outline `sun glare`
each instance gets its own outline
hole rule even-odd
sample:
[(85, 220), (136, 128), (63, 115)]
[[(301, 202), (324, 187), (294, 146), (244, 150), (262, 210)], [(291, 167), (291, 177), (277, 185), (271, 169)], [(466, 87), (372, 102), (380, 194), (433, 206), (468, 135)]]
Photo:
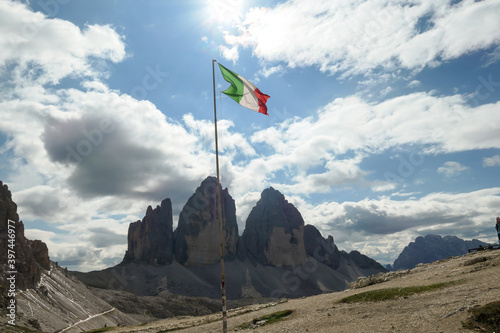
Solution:
[(243, 0), (207, 0), (208, 13), (211, 21), (215, 22), (220, 25), (232, 25), (240, 22), (242, 19)]

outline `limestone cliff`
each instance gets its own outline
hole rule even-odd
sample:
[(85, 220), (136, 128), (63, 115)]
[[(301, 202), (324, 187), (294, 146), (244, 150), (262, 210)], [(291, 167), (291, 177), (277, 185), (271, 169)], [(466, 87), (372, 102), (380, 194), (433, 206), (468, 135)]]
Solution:
[(335, 244), (332, 236), (328, 236), (328, 239), (323, 238), (319, 230), (311, 225), (306, 225), (304, 228), (304, 237), (305, 247), (307, 255), (312, 257), (330, 267), (336, 269), (340, 266), (341, 258), (341, 253)]
[(305, 246), (307, 255), (313, 258), (317, 261), (324, 264), (342, 274), (346, 280), (352, 280), (359, 276), (367, 276), (386, 271), (384, 267), (374, 260), (364, 255), (357, 251), (352, 251), (348, 253), (344, 251), (340, 251), (335, 244), (332, 236), (328, 236), (327, 239), (323, 238), (318, 229), (311, 225), (306, 225), (304, 229), (305, 239)]
[[(220, 259), (220, 239), (218, 215), (217, 186), (217, 179), (214, 177), (208, 177), (201, 184), (189, 199), (180, 214), (178, 226), (174, 233), (175, 243), (174, 248), (176, 260), (180, 263), (187, 266), (196, 266), (217, 263)], [(225, 258), (231, 260), (235, 258), (238, 239), (238, 228), (236, 220), (236, 210), (234, 202), (227, 189), (221, 190), (222, 219), (223, 223), (225, 251)]]
[[(50, 261), (46, 244), (39, 240), (30, 240), (25, 237), (24, 226), (17, 213), (17, 206), (12, 199), (11, 193), (7, 186), (0, 181), (0, 254), (0, 262), (2, 273), (12, 271), (18, 272), (0, 275), (0, 329), (7, 327), (6, 332), (12, 332), (14, 327), (24, 332), (33, 332), (33, 328), (38, 331), (51, 332), (59, 332), (63, 331), (74, 332), (88, 331), (108, 326), (115, 326), (119, 324), (137, 324), (138, 322), (125, 315), (91, 293), (86, 286), (56, 264)], [(7, 318), (12, 319), (10, 315), (13, 311), (6, 308), (7, 301), (11, 302), (15, 299), (15, 310), (16, 326), (2, 326)], [(11, 286), (10, 282), (5, 279), (13, 273), (15, 277), (15, 298), (13, 298), (6, 292)], [(8, 249), (15, 252), (15, 268), (10, 267), (8, 260)], [(13, 242), (9, 236), (9, 230), (15, 230)]]
[[(28, 288), (34, 288), (39, 281), (43, 270), (50, 270), (50, 264), (48, 250), (46, 244), (38, 240), (30, 240), (25, 237), (23, 222), (19, 220), (17, 212), (17, 206), (13, 200), (7, 185), (4, 185), (0, 180), (0, 247), (3, 251), (0, 251), (0, 262), (2, 266), (2, 272), (13, 271), (17, 271), (16, 278), (16, 284), (17, 288), (24, 290)], [(8, 249), (14, 251), (15, 261), (15, 268), (8, 267)], [(0, 278), (1, 284), (6, 285), (4, 280), (7, 276), (4, 273)], [(15, 238), (9, 238), (9, 229), (14, 230)]]
[(251, 259), (265, 265), (270, 265), (278, 267), (295, 266), (304, 262), (307, 257), (304, 245), (304, 221), (299, 211), (291, 204), (286, 200), (283, 194), (271, 187), (262, 192), (261, 198), (252, 210), (247, 218), (245, 230), (242, 236), (242, 244), (247, 256)]
[[(374, 261), (356, 251), (347, 253), (338, 249), (330, 235), (326, 240), (314, 226), (305, 226), (301, 213), (279, 192), (271, 187), (262, 192), (261, 197), (249, 215), (243, 235), (238, 238), (238, 227), (236, 221), (235, 204), (227, 189), (222, 190), (222, 215), (224, 222), (224, 236), (226, 263), (226, 283), (228, 299), (241, 299), (245, 297), (268, 298), (295, 298), (326, 292), (343, 290), (358, 277), (379, 273), (386, 270)], [(143, 296), (152, 296), (164, 293), (221, 299), (219, 254), (220, 244), (216, 177), (207, 177), (187, 202), (180, 213), (178, 226), (173, 235), (174, 258), (169, 265), (152, 265), (146, 260), (125, 261), (119, 265), (104, 270), (85, 273), (71, 272), (86, 284), (100, 288), (114, 288)], [(141, 223), (137, 222), (129, 229), (129, 239), (147, 219)], [(120, 283), (108, 283), (116, 279), (117, 274), (128, 277)], [(153, 210), (148, 208), (147, 216), (154, 215)], [(161, 244), (162, 248), (170, 247), (170, 243)], [(128, 258), (133, 252), (129, 244)]]
[(133, 261), (151, 264), (158, 264), (162, 265), (171, 263), (173, 259), (173, 231), (172, 208), (171, 200), (167, 198), (162, 201), (161, 206), (157, 206), (153, 211), (152, 206), (148, 206), (146, 213), (142, 221), (138, 221), (130, 224), (128, 234), (128, 248), (123, 260), (125, 262), (131, 262)]

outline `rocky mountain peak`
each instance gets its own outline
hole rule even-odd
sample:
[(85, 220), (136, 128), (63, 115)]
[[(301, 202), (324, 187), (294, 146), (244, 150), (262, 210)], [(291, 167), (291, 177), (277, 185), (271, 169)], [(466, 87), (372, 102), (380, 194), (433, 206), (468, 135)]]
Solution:
[(334, 238), (330, 235), (325, 240), (317, 228), (311, 225), (306, 225), (304, 229), (304, 235), (306, 251), (307, 255), (335, 270), (352, 279), (358, 276), (365, 276), (377, 273), (385, 270), (381, 265), (374, 260), (364, 255), (357, 251), (351, 251), (349, 254), (344, 251), (340, 251), (334, 243)]
[[(301, 213), (277, 190), (271, 187), (263, 191), (259, 200), (249, 214), (243, 235), (239, 238), (235, 204), (227, 188), (221, 191), (221, 200), (226, 266), (227, 298), (232, 299), (247, 297), (297, 297), (346, 289), (357, 277), (371, 275), (385, 270), (379, 264), (356, 251), (349, 253), (339, 251), (332, 237), (323, 238), (319, 230), (311, 225), (305, 226)], [(165, 200), (155, 209), (148, 207), (144, 219), (132, 224), (129, 229), (129, 247), (123, 263), (114, 268), (85, 273), (72, 272), (84, 283), (101, 288), (110, 288), (109, 282), (117, 268), (135, 277), (119, 287), (139, 295), (158, 295), (166, 291), (173, 294), (220, 298), (220, 244), (217, 181), (216, 177), (207, 177), (198, 187), (180, 212), (178, 225), (173, 235), (173, 243), (167, 236), (162, 240), (153, 238), (167, 225), (171, 228), (171, 222), (159, 224), (171, 216), (171, 203)], [(158, 251), (173, 249), (174, 257), (169, 265), (143, 265), (143, 263), (158, 263)]]
[[(218, 212), (217, 183), (217, 178), (209, 176), (205, 179), (190, 198), (179, 215), (179, 221), (177, 229), (175, 231), (175, 244), (174, 248), (176, 260), (180, 263), (189, 266), (196, 266), (217, 263), (220, 259), (220, 240)], [(221, 197), (222, 217), (224, 234), (225, 254), (225, 258), (230, 259), (235, 259), (238, 239), (238, 228), (236, 220), (236, 211), (234, 199), (230, 195), (228, 189), (221, 190)]]
[[(46, 244), (39, 240), (30, 240), (25, 237), (23, 222), (19, 220), (16, 203), (12, 199), (12, 195), (7, 185), (0, 181), (0, 234), (5, 236), (0, 238), (0, 248), (5, 250), (0, 252), (0, 260), (3, 272), (12, 271), (17, 271), (16, 278), (16, 285), (19, 289), (24, 290), (30, 288), (34, 288), (39, 281), (43, 270), (50, 270), (50, 261)], [(7, 249), (13, 249), (15, 252), (15, 268), (9, 267), (7, 259), (8, 254)], [(10, 238), (6, 237), (9, 233), (8, 229), (15, 230), (15, 237), (12, 242), (9, 242)], [(0, 283), (6, 285), (4, 279), (8, 277), (4, 273), (0, 278)]]
[(275, 189), (272, 186), (268, 188), (263, 190), (261, 194), (261, 200), (268, 202), (274, 202), (283, 205), (287, 202), (284, 195), (279, 191)]
[(295, 266), (304, 262), (307, 258), (304, 243), (304, 221), (299, 211), (290, 203), (285, 198), (283, 194), (271, 187), (261, 192), (261, 198), (252, 210), (247, 218), (245, 230), (242, 236), (243, 246), (247, 255), (262, 264), (280, 267), (285, 266)]
[(7, 220), (9, 219), (13, 221), (17, 222), (19, 221), (19, 217), (17, 213), (17, 206), (15, 202), (13, 202), (11, 193), (7, 185), (0, 181), (0, 226), (2, 230), (6, 230), (7, 226)]
[(132, 262), (132, 261), (163, 265), (171, 263), (173, 259), (173, 231), (172, 204), (170, 199), (167, 198), (162, 201), (160, 206), (158, 206), (154, 209), (150, 206), (147, 207), (146, 213), (142, 221), (138, 221), (130, 224), (128, 234), (128, 248), (123, 261), (126, 262)]

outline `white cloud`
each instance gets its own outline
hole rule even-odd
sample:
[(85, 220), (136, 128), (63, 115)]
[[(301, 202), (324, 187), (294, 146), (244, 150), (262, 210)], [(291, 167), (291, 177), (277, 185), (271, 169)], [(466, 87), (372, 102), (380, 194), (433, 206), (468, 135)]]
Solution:
[(452, 178), (458, 176), (465, 171), (469, 170), (471, 168), (461, 165), (460, 163), (453, 161), (446, 161), (443, 166), (439, 167), (437, 170), (438, 174), (441, 174), (448, 178)]
[(284, 71), (284, 67), (281, 65), (277, 65), (279, 66), (274, 66), (267, 68), (265, 68), (259, 71), (259, 74), (266, 78), (272, 75), (277, 73), (281, 73)]
[(413, 88), (415, 88), (421, 85), (421, 82), (417, 80), (412, 80), (408, 85), (408, 87)]
[(235, 62), (239, 59), (239, 53), (238, 48), (234, 46), (230, 48), (224, 45), (220, 45), (219, 48), (219, 50), (221, 54), (225, 59), (230, 60), (234, 63)]
[(47, 243), (51, 242), (52, 238), (56, 237), (58, 235), (54, 232), (43, 230), (32, 228), (25, 230), (25, 235), (28, 239), (33, 240), (40, 240), (47, 244)]
[(492, 52), (486, 55), (486, 59), (484, 67), (487, 67), (491, 65), (500, 61), (500, 46), (497, 46)]
[[(476, 107), (468, 106), (461, 95), (447, 96), (435, 96), (430, 93), (419, 92), (386, 100), (377, 104), (371, 104), (355, 96), (337, 99), (318, 111), (317, 115), (304, 118), (290, 119), (273, 127), (254, 133), (250, 142), (257, 144), (267, 144), (275, 152), (264, 159), (266, 167), (262, 171), (272, 174), (280, 170), (293, 174), (292, 183), (283, 186), (292, 193), (309, 193), (326, 192), (333, 186), (346, 186), (354, 184), (368, 186), (376, 190), (391, 190), (395, 188), (386, 182), (376, 182), (368, 183), (364, 178), (369, 170), (361, 170), (360, 164), (366, 156), (403, 146), (426, 147), (422, 154), (446, 153), (489, 148), (500, 148), (500, 138), (495, 134), (497, 130), (494, 125), (500, 121), (500, 115), (497, 111), (500, 104), (487, 104)], [(258, 164), (258, 160), (253, 160), (251, 164)], [(320, 172), (313, 170), (323, 168)]]
[(248, 192), (238, 196), (235, 201), (237, 207), (238, 227), (241, 234), (243, 231), (245, 226), (245, 222), (251, 210), (256, 204), (260, 199), (261, 192), (254, 191), (252, 192)]
[(332, 187), (348, 187), (355, 184), (358, 185), (362, 184), (367, 173), (360, 169), (359, 164), (362, 158), (353, 158), (355, 159), (333, 160), (327, 161), (325, 164), (326, 171), (322, 173), (309, 173), (311, 174), (300, 173), (293, 178), (295, 185), (281, 185), (281, 187), (285, 192), (290, 193), (312, 194), (315, 193), (328, 193)]
[(0, 47), (2, 51), (0, 55), (0, 66), (4, 67), (7, 63), (16, 65), (12, 72), (18, 83), (27, 84), (33, 81), (41, 83), (57, 83), (64, 77), (70, 74), (84, 76), (101, 77), (100, 73), (92, 68), (92, 59), (105, 59), (115, 62), (121, 61), (125, 56), (125, 46), (122, 39), (112, 27), (105, 25), (88, 25), (82, 30), (70, 22), (58, 19), (50, 19), (40, 12), (33, 12), (20, 2), (4, 0), (0, 2)]
[(417, 236), (431, 234), (452, 235), (465, 239), (479, 238), (487, 242), (496, 242), (495, 234), (491, 230), (493, 226), (493, 212), (500, 204), (500, 188), (491, 188), (472, 192), (459, 194), (445, 193), (432, 193), (417, 199), (395, 200), (385, 197), (378, 199), (367, 199), (356, 202), (345, 202), (340, 204), (335, 202), (329, 202), (314, 206), (306, 204), (298, 206), (306, 222), (315, 225), (325, 237), (330, 234), (335, 236), (335, 241), (340, 248), (351, 250), (356, 249), (370, 256), (375, 256), (387, 263), (392, 263), (407, 244)]
[(392, 87), (389, 86), (387, 87), (386, 88), (381, 90), (380, 93), (381, 96), (384, 96), (388, 94), (393, 90)]
[(318, 66), (323, 71), (351, 74), (369, 74), (371, 70), (379, 68), (393, 69), (399, 66), (409, 69), (420, 69), (426, 66), (437, 66), (441, 60), (449, 60), (480, 49), (485, 49), (497, 43), (500, 37), (500, 22), (497, 15), (500, 5), (496, 0), (477, 1), (467, 0), (452, 5), (447, 2), (439, 2), (427, 0), (412, 3), (396, 2), (387, 0), (367, 1), (321, 1), (292, 0), (278, 4), (272, 8), (255, 8), (248, 13), (238, 33), (226, 35), (226, 43), (232, 47), (251, 47), (256, 56), (269, 62), (280, 61), (287, 63), (289, 67), (304, 66)]
[(483, 159), (483, 166), (486, 167), (491, 167), (500, 166), (500, 155), (495, 155), (495, 156), (484, 158)]
[[(247, 156), (252, 156), (256, 154), (254, 149), (245, 137), (240, 133), (232, 133), (229, 129), (235, 125), (230, 121), (223, 119), (217, 121), (218, 136), (223, 143), (224, 141), (224, 146), (219, 147), (220, 152), (224, 154), (231, 159), (236, 155), (240, 153)], [(214, 125), (213, 121), (201, 120), (196, 120), (191, 114), (183, 115), (183, 119), (186, 126), (197, 139), (201, 141), (204, 149), (208, 151), (215, 150)]]

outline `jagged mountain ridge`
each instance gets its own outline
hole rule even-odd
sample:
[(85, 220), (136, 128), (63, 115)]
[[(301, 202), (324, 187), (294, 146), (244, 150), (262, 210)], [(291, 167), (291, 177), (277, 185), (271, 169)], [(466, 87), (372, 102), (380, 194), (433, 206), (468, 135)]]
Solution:
[(278, 191), (271, 187), (262, 192), (261, 198), (253, 208), (250, 213), (247, 219), (245, 229), (241, 238), (244, 251), (239, 257), (247, 256), (256, 261), (264, 265), (270, 265), (278, 267), (295, 266), (299, 265), (306, 261), (307, 257), (304, 245), (304, 221), (299, 211), (291, 204), (287, 202), (284, 196)]
[[(271, 187), (262, 192), (260, 199), (249, 215), (242, 237), (238, 236), (234, 202), (227, 189), (221, 189), (225, 239), (226, 280), (228, 298), (237, 299), (248, 297), (264, 298), (271, 297), (299, 297), (346, 289), (350, 282), (361, 276), (371, 275), (385, 270), (380, 264), (356, 251), (349, 253), (338, 250), (331, 237), (325, 240), (314, 226), (305, 224), (299, 211), (285, 199), (284, 195)], [(173, 233), (173, 240), (161, 246), (142, 250), (149, 253), (148, 261), (129, 254), (137, 248), (136, 244), (151, 244), (142, 238), (163, 232), (164, 226), (159, 226), (153, 219), (164, 211), (171, 211), (171, 207), (164, 207), (166, 200), (155, 209), (148, 207), (144, 220), (135, 222), (129, 227), (128, 249), (123, 261), (118, 265), (104, 270), (85, 273), (73, 272), (79, 279), (90, 286), (100, 288), (119, 289), (139, 295), (156, 295), (164, 291), (187, 296), (220, 297), (220, 280), (218, 216), (216, 190), (218, 180), (214, 177), (208, 177), (200, 185), (180, 213), (179, 226)], [(172, 248), (174, 253), (172, 263), (161, 264), (159, 260), (151, 262), (151, 258), (161, 258), (163, 251), (168, 253)], [(109, 281), (126, 271), (125, 277), (119, 285), (109, 285)], [(150, 232), (134, 236), (139, 228)], [(171, 228), (170, 217), (166, 217), (164, 224)]]
[[(217, 179), (214, 177), (207, 177), (195, 191), (195, 192), (188, 200), (180, 214), (178, 225), (174, 233), (174, 245), (175, 257), (178, 262), (187, 266), (197, 266), (217, 263), (220, 259), (220, 240), (217, 192)], [(223, 234), (224, 232), (224, 255), (226, 259), (231, 260), (235, 258), (237, 249), (236, 248), (239, 238), (235, 203), (227, 188), (221, 191), (221, 203), (222, 221), (224, 221)]]
[[(23, 222), (19, 220), (19, 216), (17, 213), (17, 205), (12, 199), (11, 193), (7, 186), (0, 180), (0, 236), (0, 248), (6, 249), (0, 252), (0, 261), (3, 272), (12, 271), (17, 271), (16, 278), (16, 286), (21, 289), (34, 288), (40, 280), (41, 276), (43, 270), (50, 270), (50, 264), (47, 245), (39, 240), (30, 240), (25, 237)], [(8, 265), (8, 244), (12, 244), (10, 250), (14, 251), (16, 263), (14, 269), (10, 269)], [(14, 230), (15, 234), (14, 242), (9, 243), (9, 229)], [(0, 278), (0, 283), (7, 285), (6, 277), (4, 273)]]
[(411, 269), (420, 263), (429, 263), (454, 256), (459, 256), (468, 253), (468, 249), (472, 248), (476, 248), (480, 246), (486, 247), (488, 244), (476, 239), (470, 240), (464, 240), (454, 236), (449, 236), (431, 235), (431, 234), (424, 237), (420, 236), (416, 238), (414, 242), (409, 243), (394, 262), (393, 267), (394, 270), (405, 269)]
[(168, 264), (172, 262), (173, 258), (173, 248), (160, 246), (163, 244), (173, 243), (172, 218), (172, 205), (170, 199), (166, 199), (161, 202), (161, 206), (159, 206), (153, 210), (151, 206), (148, 206), (145, 216), (142, 221), (138, 221), (130, 224), (128, 232), (128, 248), (125, 254), (123, 261), (127, 262), (132, 261), (138, 261), (153, 264)]

